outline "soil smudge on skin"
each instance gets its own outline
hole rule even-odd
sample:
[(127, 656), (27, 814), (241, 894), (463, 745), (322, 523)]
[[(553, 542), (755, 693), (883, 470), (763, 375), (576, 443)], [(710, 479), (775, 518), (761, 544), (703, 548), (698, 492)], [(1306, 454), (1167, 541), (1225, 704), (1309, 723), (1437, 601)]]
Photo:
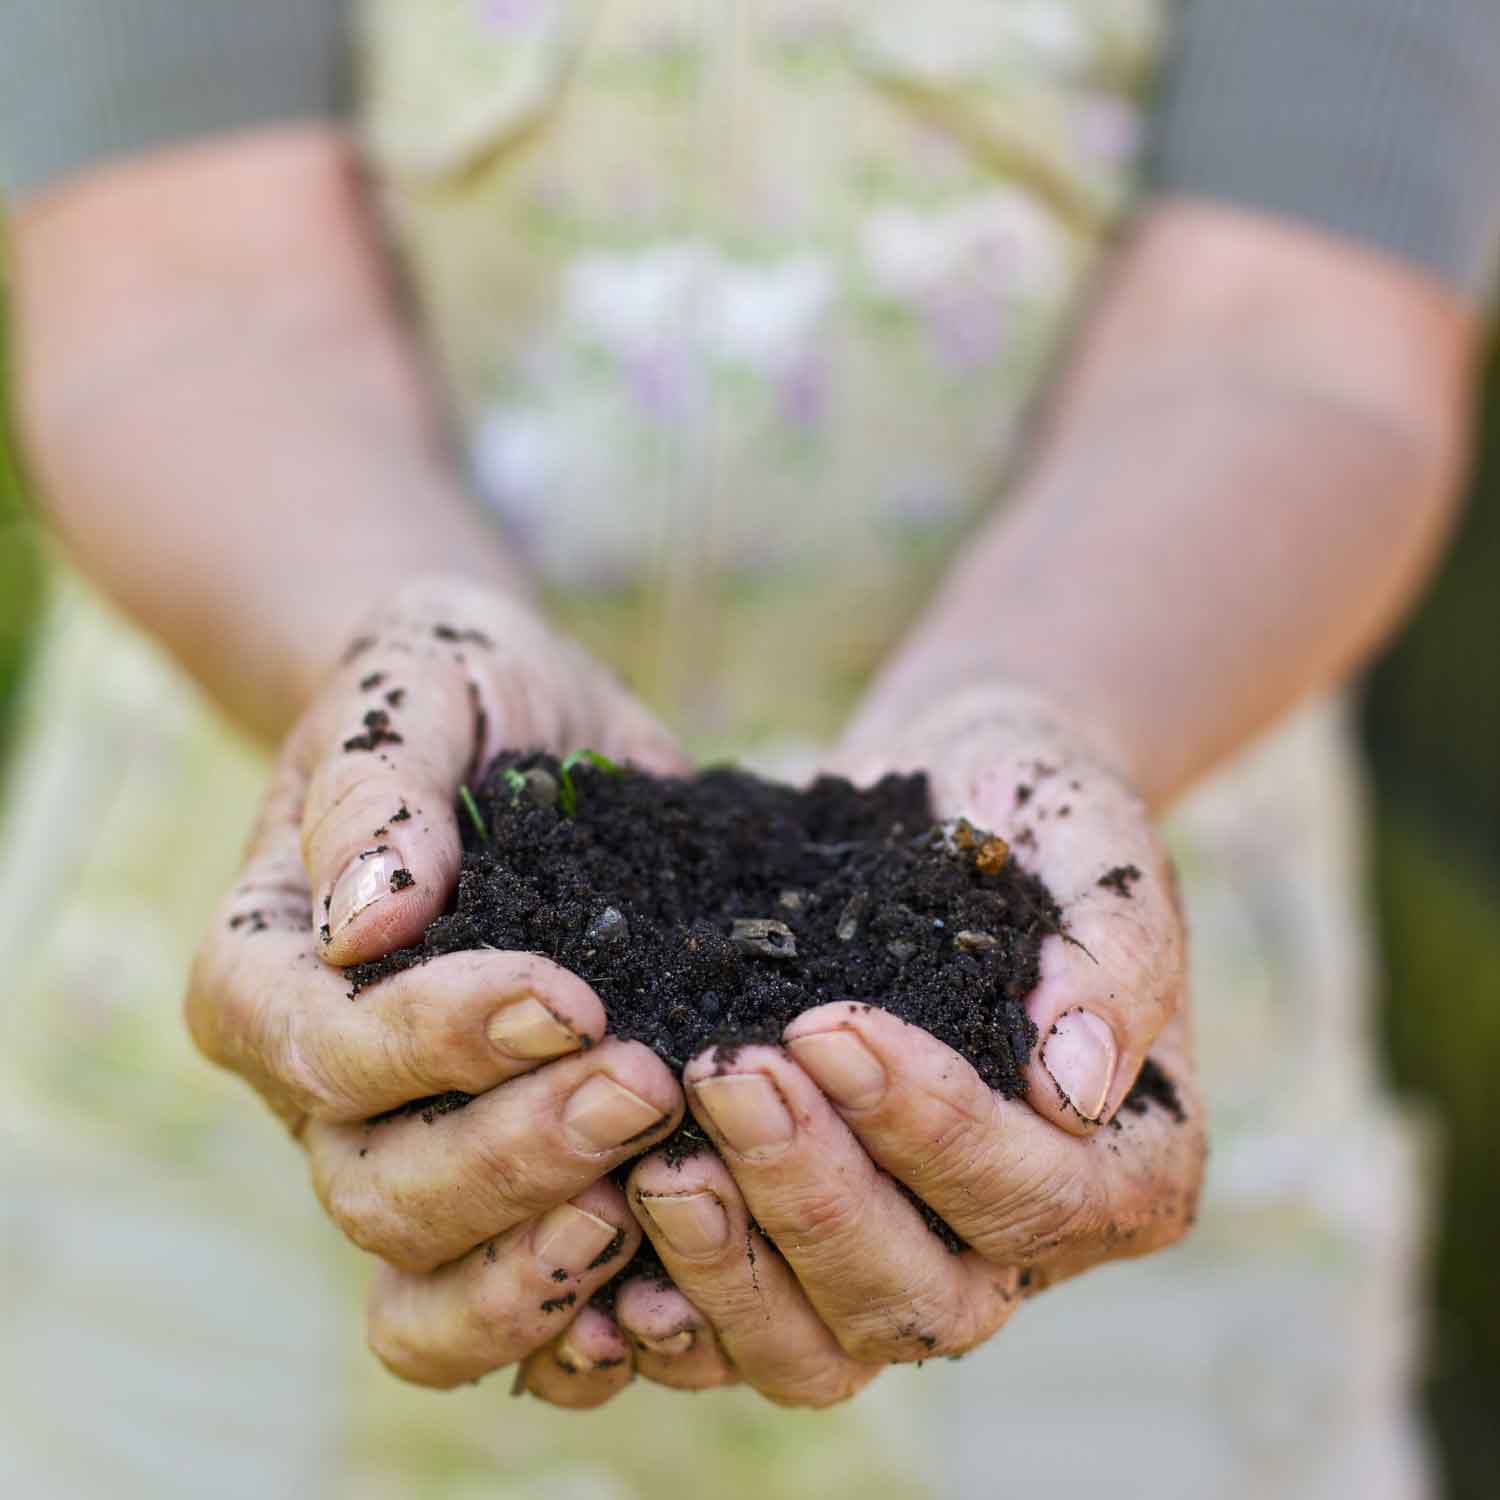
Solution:
[(1097, 881), (1098, 887), (1112, 891), (1123, 899), (1132, 899), (1132, 885), (1142, 878), (1142, 872), (1132, 864), (1115, 866)]

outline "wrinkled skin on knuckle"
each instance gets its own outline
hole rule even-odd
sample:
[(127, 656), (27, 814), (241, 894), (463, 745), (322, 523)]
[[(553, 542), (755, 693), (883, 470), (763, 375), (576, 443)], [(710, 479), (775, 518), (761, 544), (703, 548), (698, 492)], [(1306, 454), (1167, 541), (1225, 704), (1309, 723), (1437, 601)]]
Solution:
[(259, 1006), (258, 1023), (262, 1036), (255, 1050), (266, 1062), (267, 1070), (279, 1091), (310, 1117), (331, 1122), (350, 1122), (362, 1119), (370, 1112), (361, 1101), (366, 1081), (354, 1056), (314, 1041), (311, 1018), (298, 1008), (278, 1012), (269, 1002)]
[(437, 1094), (455, 1090), (473, 1094), (483, 1093), (493, 1083), (493, 1069), (483, 1037), (476, 1036), (472, 1018), (464, 1008), (448, 1004), (417, 990), (404, 998), (397, 1021), (386, 1028), (386, 1051), (392, 1073), (411, 1079), (424, 1093)]
[(519, 1151), (514, 1141), (491, 1141), (480, 1137), (470, 1147), (472, 1159), (467, 1166), (463, 1191), (480, 1196), (496, 1221), (497, 1231), (546, 1211), (568, 1194), (553, 1189), (539, 1168), (545, 1145), (539, 1138), (532, 1153)]
[(969, 1237), (972, 1247), (993, 1264), (1029, 1265), (1090, 1238), (1095, 1224), (1095, 1206), (1085, 1178), (1079, 1173), (1062, 1174), (1040, 1167), (997, 1192), (987, 1205), (984, 1224)]
[(424, 1274), (437, 1268), (443, 1258), (424, 1242), (418, 1217), (403, 1209), (399, 1192), (378, 1178), (360, 1171), (353, 1162), (341, 1165), (326, 1182), (315, 1179), (314, 1188), (327, 1213), (346, 1238), (359, 1249), (376, 1256), (401, 1271)]
[(927, 1088), (924, 1092), (927, 1102), (936, 1105), (940, 1121), (923, 1145), (921, 1158), (924, 1179), (935, 1188), (966, 1194), (988, 1176), (985, 1164), (993, 1134), (1001, 1129), (996, 1101), (989, 1095), (982, 1113), (977, 1114), (939, 1089)]
[(783, 1251), (794, 1248), (805, 1274), (833, 1274), (847, 1269), (851, 1249), (858, 1241), (863, 1213), (857, 1192), (817, 1186), (778, 1195), (775, 1205), (760, 1220), (762, 1228)]
[(935, 1356), (944, 1343), (949, 1317), (948, 1310), (934, 1307), (930, 1299), (919, 1295), (874, 1300), (831, 1325), (840, 1346), (851, 1359), (866, 1364), (908, 1363)]

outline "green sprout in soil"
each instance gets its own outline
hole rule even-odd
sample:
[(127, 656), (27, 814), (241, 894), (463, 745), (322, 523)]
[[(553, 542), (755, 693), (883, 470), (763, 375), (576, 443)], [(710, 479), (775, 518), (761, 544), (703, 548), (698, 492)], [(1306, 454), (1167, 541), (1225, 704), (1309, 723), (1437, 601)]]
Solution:
[(459, 798), (474, 826), (482, 842), (487, 845), (490, 843), (490, 837), (476, 802), (469, 787), (465, 784), (459, 787)]
[(520, 799), (525, 792), (528, 784), (525, 776), (519, 771), (512, 767), (504, 770), (502, 774), (504, 780), (511, 790), (511, 807), (519, 804)]
[(624, 768), (598, 752), (587, 748), (574, 751), (561, 762), (559, 769), (559, 806), (566, 817), (573, 818), (577, 814), (577, 788), (571, 773), (574, 768), (585, 762), (604, 773), (614, 776), (624, 775)]

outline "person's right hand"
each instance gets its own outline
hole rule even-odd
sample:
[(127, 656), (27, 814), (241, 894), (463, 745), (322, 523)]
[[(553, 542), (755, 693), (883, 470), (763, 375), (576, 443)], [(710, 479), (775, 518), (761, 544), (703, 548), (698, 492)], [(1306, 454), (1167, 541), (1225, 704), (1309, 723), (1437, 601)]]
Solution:
[[(319, 1200), (350, 1240), (381, 1259), (368, 1305), (371, 1348), (396, 1375), (441, 1388), (474, 1379), (552, 1343), (559, 1368), (581, 1374), (539, 1393), (566, 1405), (597, 1405), (630, 1377), (630, 1351), (612, 1322), (586, 1302), (633, 1254), (641, 1234), (609, 1171), (673, 1130), (683, 1114), (682, 1090), (664, 1063), (643, 1045), (608, 1039), (601, 1001), (581, 979), (536, 954), (478, 950), (447, 955), (379, 982), (353, 1000), (341, 967), (415, 942), (451, 897), (461, 860), (454, 796), (502, 747), (543, 748), (562, 754), (584, 745), (661, 774), (684, 768), (665, 730), (601, 668), (519, 604), (460, 581), (418, 580), (373, 616), (286, 742), (239, 881), (221, 906), (193, 967), (185, 1013), (198, 1048), (251, 1083), (305, 1146)], [(374, 1118), (452, 1090), (477, 1097), (462, 1109)]]

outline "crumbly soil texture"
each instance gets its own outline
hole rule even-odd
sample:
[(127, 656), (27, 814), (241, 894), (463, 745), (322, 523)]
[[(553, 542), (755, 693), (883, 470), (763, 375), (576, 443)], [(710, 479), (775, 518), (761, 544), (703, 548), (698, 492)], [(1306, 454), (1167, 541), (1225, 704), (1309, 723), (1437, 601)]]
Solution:
[[(601, 996), (613, 1035), (650, 1045), (676, 1071), (709, 1047), (727, 1062), (747, 1042), (775, 1043), (795, 1015), (829, 1001), (877, 1005), (930, 1032), (969, 1060), (987, 1084), (1009, 1098), (1025, 1093), (1024, 1068), (1038, 1039), (1024, 1002), (1038, 981), (1042, 941), (1063, 931), (1061, 912), (1044, 882), (1018, 865), (999, 838), (963, 822), (935, 823), (925, 776), (891, 774), (866, 790), (829, 776), (797, 789), (726, 768), (674, 780), (585, 760), (566, 769), (551, 755), (504, 753), (457, 809), (465, 847), (455, 898), (417, 945), (348, 970), (354, 991), (439, 955), (482, 947), (539, 952), (581, 976)], [(668, 1152), (683, 1158), (710, 1145), (690, 1123), (667, 1143)], [(433, 1116), (468, 1102), (458, 1094), (409, 1106)], [(929, 1214), (934, 1232), (956, 1244), (949, 1227)]]

